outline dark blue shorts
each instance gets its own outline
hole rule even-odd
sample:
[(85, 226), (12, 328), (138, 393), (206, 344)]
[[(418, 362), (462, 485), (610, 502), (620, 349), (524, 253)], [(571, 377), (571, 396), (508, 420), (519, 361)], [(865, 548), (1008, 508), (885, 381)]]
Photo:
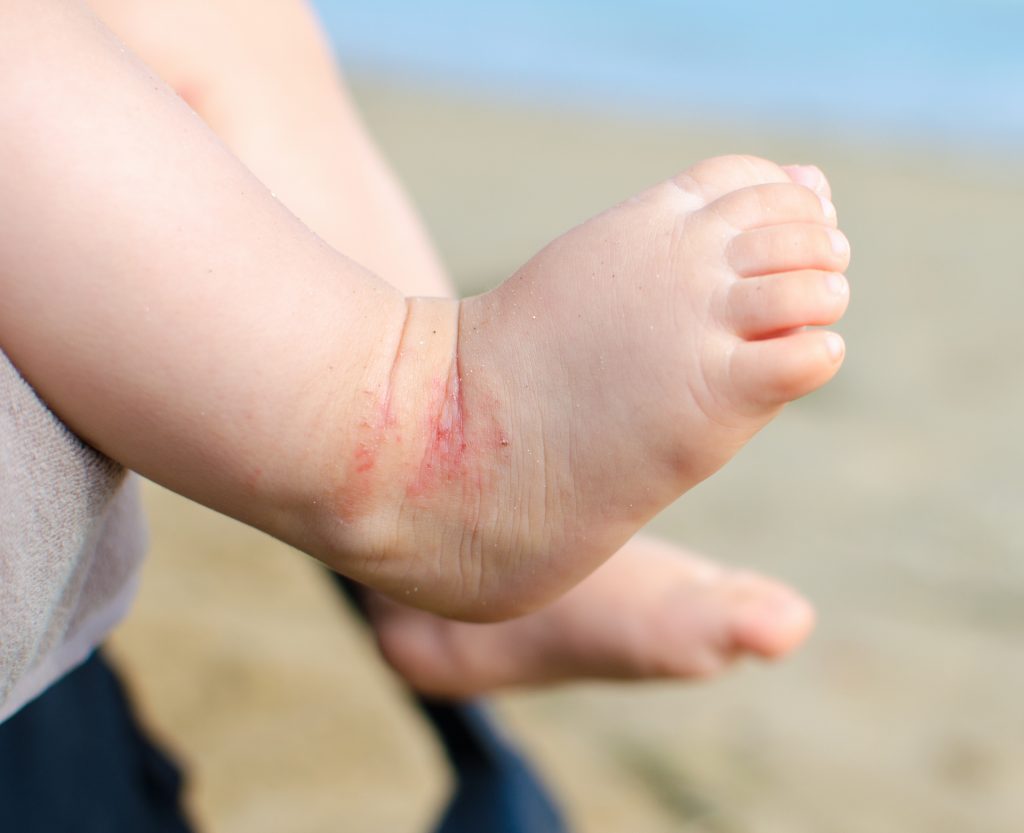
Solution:
[[(0, 831), (15, 833), (191, 833), (180, 803), (182, 776), (172, 761), (147, 738), (134, 716), (122, 686), (99, 652), (0, 726)], [(528, 764), (492, 722), (486, 710), (478, 704), (419, 700), (420, 710), (434, 728), (455, 772), (456, 786), (450, 801), (434, 829), (439, 833), (567, 833), (560, 811)], [(359, 604), (357, 591), (339, 580), (339, 586)]]
[(133, 716), (122, 687), (100, 654), (96, 654), (0, 726), (0, 829), (14, 833), (191, 833), (180, 804), (181, 775), (171, 760), (148, 740)]

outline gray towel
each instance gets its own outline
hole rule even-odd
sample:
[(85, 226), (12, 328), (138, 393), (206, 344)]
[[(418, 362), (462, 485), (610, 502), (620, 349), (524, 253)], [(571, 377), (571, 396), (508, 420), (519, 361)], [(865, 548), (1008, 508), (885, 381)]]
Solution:
[(145, 550), (145, 532), (138, 501), (137, 482), (124, 469), (82, 442), (48, 409), (5, 356), (0, 351), (0, 722), (8, 717), (85, 659), (126, 612), (134, 594), (139, 563)]

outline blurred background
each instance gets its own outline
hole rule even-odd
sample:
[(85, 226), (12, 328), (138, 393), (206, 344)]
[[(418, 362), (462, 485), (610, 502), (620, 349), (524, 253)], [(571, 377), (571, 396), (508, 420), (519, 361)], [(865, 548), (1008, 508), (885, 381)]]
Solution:
[[(1024, 827), (1024, 449), (1024, 349), (1024, 1), (692, 2), (673, 0), (496, 3), (320, 0), (317, 4), (370, 126), (420, 206), (462, 290), (474, 293), (495, 284), (566, 227), (705, 156), (734, 151), (821, 165), (831, 178), (842, 225), (853, 243), (852, 305), (840, 329), (848, 343), (847, 365), (829, 388), (791, 406), (730, 465), (658, 518), (655, 530), (718, 558), (779, 576), (801, 588), (820, 609), (818, 632), (795, 658), (775, 668), (749, 667), (711, 684), (587, 685), (500, 697), (494, 707), (534, 759), (582, 833), (697, 831), (704, 833), (1019, 833)], [(148, 717), (192, 769), (194, 812), (209, 832), (427, 831), (448, 787), (440, 756), (397, 685), (313, 563), (262, 536), (150, 487), (153, 547), (139, 606), (113, 644)]]

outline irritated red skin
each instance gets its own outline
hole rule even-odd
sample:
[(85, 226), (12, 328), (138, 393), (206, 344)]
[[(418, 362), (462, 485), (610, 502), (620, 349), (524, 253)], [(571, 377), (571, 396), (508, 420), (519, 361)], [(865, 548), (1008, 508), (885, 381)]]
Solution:
[[(368, 437), (360, 441), (354, 455), (354, 471), (359, 474), (369, 472), (376, 466), (378, 453), (380, 447), (387, 437), (388, 430), (397, 426), (397, 421), (392, 411), (390, 389), (383, 399), (377, 404), (378, 414), (373, 422), (364, 420), (361, 425)], [(391, 439), (397, 442), (401, 443), (401, 435), (396, 433)]]
[(361, 474), (372, 470), (376, 464), (376, 450), (373, 446), (363, 443), (361, 443), (355, 454), (355, 471)]
[(461, 364), (457, 357), (447, 378), (434, 378), (429, 395), (421, 413), (399, 423), (391, 405), (390, 392), (376, 402), (374, 415), (361, 423), (363, 437), (353, 453), (346, 482), (337, 490), (334, 503), (343, 521), (353, 521), (372, 511), (383, 494), (393, 494), (378, 464), (389, 447), (402, 442), (401, 428), (414, 434), (416, 441), (409, 444), (409, 450), (419, 447), (423, 449), (419, 462), (404, 463), (395, 473), (406, 472), (405, 497), (417, 503), (430, 500), (432, 496), (456, 488), (463, 496), (484, 491), (487, 471), (493, 469), (495, 461), (487, 459), (487, 454), (499, 459), (510, 454), (510, 441), (493, 414), (481, 414), (474, 410), (471, 430), (468, 426)]
[(434, 387), (435, 399), (428, 411), (427, 432), (427, 446), (417, 474), (406, 490), (407, 497), (419, 497), (441, 482), (449, 482), (466, 476), (466, 460), (468, 445), (465, 432), (465, 411), (459, 364), (457, 360), (447, 381), (443, 385), (440, 380), (435, 380)]

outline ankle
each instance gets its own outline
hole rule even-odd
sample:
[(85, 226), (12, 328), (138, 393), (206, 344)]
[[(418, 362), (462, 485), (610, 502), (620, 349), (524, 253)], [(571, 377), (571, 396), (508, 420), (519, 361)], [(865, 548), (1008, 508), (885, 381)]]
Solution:
[(472, 536), (479, 513), (480, 443), (467, 419), (459, 348), (460, 302), (448, 299), (409, 298), (405, 318), (392, 360), (365, 389), (365, 406), (352, 422), (356, 427), (332, 457), (337, 463), (327, 478), (327, 528), (320, 557), (328, 564), (381, 591), (432, 610), (450, 609), (452, 596), (466, 589), (452, 586), (458, 573), (446, 568), (446, 558), (458, 559)]

